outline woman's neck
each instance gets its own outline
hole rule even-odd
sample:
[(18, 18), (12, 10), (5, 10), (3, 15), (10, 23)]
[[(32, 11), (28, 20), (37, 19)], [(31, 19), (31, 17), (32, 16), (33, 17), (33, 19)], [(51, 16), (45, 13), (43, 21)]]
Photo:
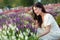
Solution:
[(42, 12), (42, 13), (39, 14), (41, 15), (42, 17), (46, 14)]
[(43, 21), (44, 21), (44, 17), (45, 13), (41, 13), (40, 15), (41, 15)]

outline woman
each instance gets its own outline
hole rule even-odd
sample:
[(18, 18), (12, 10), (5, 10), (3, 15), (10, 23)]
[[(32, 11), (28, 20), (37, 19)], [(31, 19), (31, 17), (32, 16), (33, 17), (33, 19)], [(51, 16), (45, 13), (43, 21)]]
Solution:
[(43, 6), (39, 1), (38, 3), (34, 4), (32, 8), (32, 10), (34, 15), (35, 25), (36, 23), (35, 27), (37, 30), (37, 36), (40, 37), (40, 40), (42, 39), (43, 40), (59, 40), (60, 36), (60, 30), (58, 25), (52, 15), (46, 12)]

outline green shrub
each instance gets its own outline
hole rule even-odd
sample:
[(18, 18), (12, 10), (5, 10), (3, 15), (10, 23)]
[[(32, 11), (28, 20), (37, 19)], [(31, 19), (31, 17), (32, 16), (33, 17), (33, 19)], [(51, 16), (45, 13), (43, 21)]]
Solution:
[(60, 25), (60, 13), (57, 17), (56, 15), (56, 20), (59, 25)]

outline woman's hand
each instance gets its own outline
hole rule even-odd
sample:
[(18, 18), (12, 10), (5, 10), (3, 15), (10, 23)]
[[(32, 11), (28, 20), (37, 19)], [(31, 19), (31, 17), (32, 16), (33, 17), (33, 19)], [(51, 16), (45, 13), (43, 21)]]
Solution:
[(42, 32), (42, 33), (37, 36), (40, 37), (47, 35), (50, 31), (51, 29), (51, 25), (47, 25), (49, 26), (44, 27), (44, 32)]
[(38, 28), (39, 24), (38, 26), (38, 22), (39, 21), (35, 20), (35, 25), (34, 23), (35, 28)]

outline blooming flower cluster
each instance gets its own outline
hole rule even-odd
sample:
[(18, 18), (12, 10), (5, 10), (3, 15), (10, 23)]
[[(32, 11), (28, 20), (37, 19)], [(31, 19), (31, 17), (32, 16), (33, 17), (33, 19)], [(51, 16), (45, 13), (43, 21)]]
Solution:
[(36, 35), (36, 31), (34, 27), (34, 23), (32, 17), (28, 14), (14, 14), (16, 13), (7, 15), (3, 14), (4, 15), (0, 14), (1, 15), (0, 17), (0, 40), (38, 40), (38, 37)]

